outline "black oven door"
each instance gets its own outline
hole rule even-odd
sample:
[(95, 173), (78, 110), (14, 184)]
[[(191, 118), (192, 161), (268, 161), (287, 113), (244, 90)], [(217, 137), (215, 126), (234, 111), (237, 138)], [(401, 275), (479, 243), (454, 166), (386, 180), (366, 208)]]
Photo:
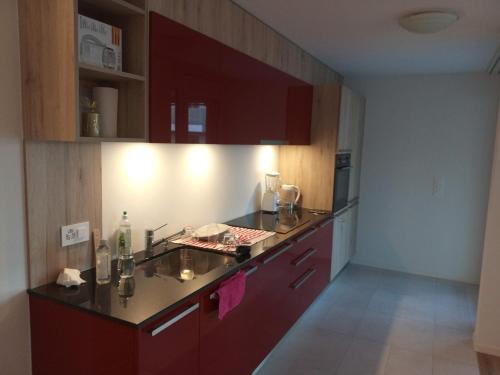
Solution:
[(333, 211), (337, 212), (341, 210), (347, 206), (348, 202), (349, 187), (350, 165), (350, 154), (338, 154), (336, 158), (335, 180), (334, 183), (334, 194)]

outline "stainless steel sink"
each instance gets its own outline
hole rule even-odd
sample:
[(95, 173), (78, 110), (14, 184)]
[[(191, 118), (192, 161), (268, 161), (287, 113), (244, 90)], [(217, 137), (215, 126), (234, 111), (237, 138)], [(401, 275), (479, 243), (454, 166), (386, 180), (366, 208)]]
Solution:
[(154, 260), (154, 275), (160, 277), (171, 277), (176, 279), (181, 282), (185, 282), (196, 279), (197, 276), (203, 275), (219, 267), (224, 266), (230, 267), (235, 264), (234, 258), (229, 256), (192, 248), (181, 248), (172, 251), (161, 256)]

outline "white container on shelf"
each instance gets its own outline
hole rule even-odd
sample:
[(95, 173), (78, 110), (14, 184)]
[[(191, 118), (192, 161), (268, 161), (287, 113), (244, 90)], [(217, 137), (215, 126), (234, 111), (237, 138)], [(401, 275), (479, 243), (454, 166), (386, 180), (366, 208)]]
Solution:
[(101, 124), (101, 136), (112, 138), (117, 136), (117, 125), (118, 103), (118, 89), (110, 87), (93, 87), (92, 92), (93, 98), (96, 103), (97, 112), (100, 114)]
[(122, 30), (118, 28), (96, 20), (82, 15), (78, 15), (78, 50), (79, 62), (119, 71), (122, 71)]

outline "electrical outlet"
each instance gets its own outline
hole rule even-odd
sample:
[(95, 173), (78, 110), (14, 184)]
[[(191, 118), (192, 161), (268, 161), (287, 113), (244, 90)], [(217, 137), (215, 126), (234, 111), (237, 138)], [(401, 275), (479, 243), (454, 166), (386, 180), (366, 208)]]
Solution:
[(61, 242), (63, 247), (72, 245), (87, 241), (89, 241), (90, 232), (89, 227), (89, 222), (84, 222), (80, 223), (70, 225), (61, 227)]

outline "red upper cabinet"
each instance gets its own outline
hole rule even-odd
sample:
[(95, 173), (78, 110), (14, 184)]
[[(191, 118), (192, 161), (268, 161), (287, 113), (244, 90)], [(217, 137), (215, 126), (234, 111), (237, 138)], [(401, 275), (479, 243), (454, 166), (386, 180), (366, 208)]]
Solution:
[(150, 141), (164, 143), (260, 144), (272, 143), (291, 144), (309, 144), (312, 106), (312, 86), (189, 28), (155, 13), (150, 13)]

